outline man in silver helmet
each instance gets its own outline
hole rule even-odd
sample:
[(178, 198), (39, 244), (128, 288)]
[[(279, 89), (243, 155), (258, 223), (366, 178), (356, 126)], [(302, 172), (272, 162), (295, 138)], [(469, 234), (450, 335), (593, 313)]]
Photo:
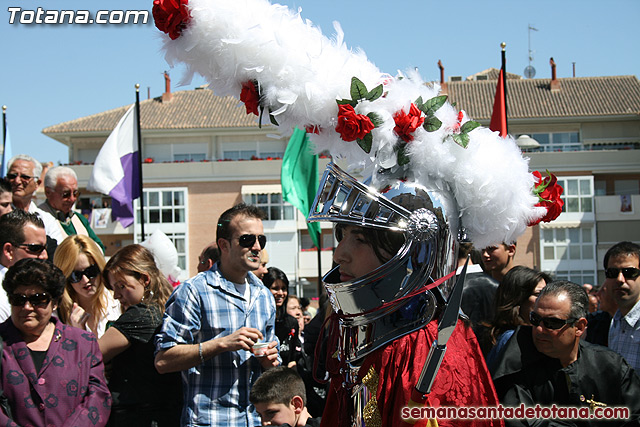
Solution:
[[(428, 393), (416, 391), (433, 342), (437, 341), (439, 321), (446, 311), (448, 290), (453, 285), (456, 257), (458, 223), (457, 206), (448, 194), (409, 182), (389, 180), (382, 183), (383, 193), (354, 179), (332, 163), (326, 171), (309, 219), (336, 221), (335, 235), (339, 243), (334, 252), (335, 267), (323, 278), (335, 312), (332, 323), (327, 364), (331, 375), (331, 384), (325, 412), (322, 419), (323, 425), (349, 426), (364, 421), (365, 425), (404, 425), (403, 409), (412, 406), (491, 406), (497, 404), (497, 397), (473, 332), (463, 320), (456, 321), (459, 303), (453, 303), (454, 329), (446, 345), (446, 352)], [(498, 420), (475, 420), (476, 426), (502, 425)], [(461, 420), (438, 420), (438, 425), (460, 425)]]

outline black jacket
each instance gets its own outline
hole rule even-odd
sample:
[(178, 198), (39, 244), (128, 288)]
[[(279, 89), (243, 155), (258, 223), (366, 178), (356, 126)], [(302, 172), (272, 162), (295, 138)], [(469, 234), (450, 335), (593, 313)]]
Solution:
[(551, 358), (537, 351), (534, 345), (531, 326), (520, 326), (507, 345), (493, 377), (494, 383), (500, 402), (505, 406), (518, 406), (522, 404), (533, 407), (537, 404), (546, 406), (589, 407), (588, 399), (611, 406), (624, 406), (630, 409), (630, 419), (605, 422), (601, 420), (545, 420), (539, 419), (505, 420), (506, 426), (640, 426), (640, 378), (621, 356), (607, 348), (580, 341), (577, 360), (564, 369), (558, 359)]

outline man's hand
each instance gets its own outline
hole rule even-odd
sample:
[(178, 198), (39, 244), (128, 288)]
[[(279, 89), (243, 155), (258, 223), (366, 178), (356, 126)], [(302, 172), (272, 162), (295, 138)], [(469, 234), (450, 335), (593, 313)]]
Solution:
[(263, 351), (264, 356), (258, 357), (258, 359), (265, 370), (279, 365), (278, 356), (277, 343), (276, 341), (272, 341), (264, 352)]
[(233, 351), (242, 349), (243, 350), (251, 351), (253, 345), (263, 338), (262, 334), (257, 328), (242, 327), (229, 335), (221, 338), (225, 351)]

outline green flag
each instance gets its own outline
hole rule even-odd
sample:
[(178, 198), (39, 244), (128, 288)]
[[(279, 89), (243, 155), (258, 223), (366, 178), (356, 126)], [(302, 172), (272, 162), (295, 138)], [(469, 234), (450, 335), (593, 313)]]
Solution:
[[(310, 149), (308, 138), (305, 131), (296, 128), (288, 143), (283, 159), (281, 174), (281, 181), (283, 198), (294, 206), (304, 214), (305, 218), (308, 217), (318, 186), (318, 164), (317, 155), (314, 155)], [(320, 224), (317, 222), (307, 224), (310, 235), (315, 246), (320, 249)]]

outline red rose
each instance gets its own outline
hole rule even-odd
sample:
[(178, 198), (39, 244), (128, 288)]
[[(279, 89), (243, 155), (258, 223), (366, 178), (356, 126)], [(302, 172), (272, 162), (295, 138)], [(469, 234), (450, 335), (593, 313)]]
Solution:
[(169, 35), (172, 40), (178, 39), (182, 31), (186, 26), (190, 18), (189, 12), (187, 8), (188, 0), (154, 0), (152, 12), (156, 27), (160, 30)]
[(340, 134), (342, 139), (347, 142), (356, 140), (357, 139), (362, 139), (374, 129), (375, 127), (370, 118), (365, 115), (357, 114), (352, 106), (348, 104), (339, 105), (338, 124), (335, 129)]
[(317, 125), (309, 125), (311, 124), (307, 125), (306, 124), (305, 129), (306, 133), (311, 134), (319, 134), (320, 132), (320, 127)]
[(252, 113), (258, 116), (260, 111), (258, 111), (260, 96), (258, 92), (257, 85), (255, 81), (249, 81), (242, 84), (242, 88), (240, 96), (240, 99), (245, 105), (247, 115)]
[(452, 129), (454, 133), (458, 133), (460, 131), (461, 125), (463, 123), (461, 123), (464, 118), (464, 113), (461, 111), (458, 113), (457, 122), (453, 127), (453, 129)]
[(414, 138), (412, 134), (414, 133), (416, 129), (422, 125), (424, 121), (424, 117), (422, 117), (422, 112), (412, 103), (410, 107), (409, 115), (402, 110), (398, 112), (394, 115), (394, 120), (396, 125), (394, 129), (395, 132), (403, 141), (408, 142), (412, 141)]
[(545, 216), (540, 219), (529, 224), (530, 225), (535, 225), (542, 221), (545, 222), (551, 222), (559, 216), (563, 209), (564, 202), (561, 198), (564, 189), (557, 183), (557, 177), (547, 171), (548, 176), (543, 178), (540, 172), (536, 171), (533, 174), (535, 178), (536, 184), (534, 188), (533, 193), (538, 196), (539, 202), (535, 205), (547, 208), (547, 212)]

